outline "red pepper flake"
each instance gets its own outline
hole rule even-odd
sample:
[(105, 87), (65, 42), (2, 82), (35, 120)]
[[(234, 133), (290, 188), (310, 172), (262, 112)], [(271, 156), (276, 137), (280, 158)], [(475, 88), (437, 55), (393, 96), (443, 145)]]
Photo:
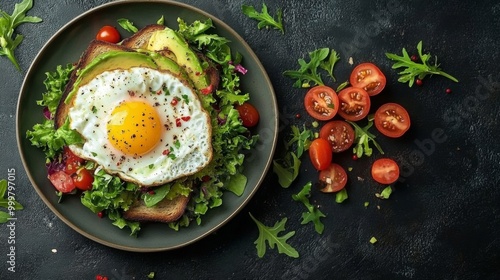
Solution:
[(191, 117), (189, 116), (184, 116), (180, 118), (182, 119), (182, 120), (186, 122), (190, 120)]
[(418, 59), (417, 55), (412, 55), (411, 57), (411, 61), (416, 62)]
[(162, 94), (162, 90), (158, 90), (156, 93), (157, 95), (161, 95)]
[(415, 83), (416, 83), (417, 86), (422, 86), (423, 85), (423, 81), (420, 79), (416, 79)]
[(176, 127), (181, 127), (182, 123), (181, 125), (181, 119), (177, 118), (175, 122), (176, 122)]
[(448, 94), (452, 93), (452, 90), (449, 88), (448, 88), (444, 91)]
[(357, 160), (358, 158), (358, 157), (355, 153), (352, 157), (353, 160)]
[(96, 280), (108, 280), (108, 277), (107, 276), (103, 276), (99, 274), (97, 275), (96, 276)]
[(173, 98), (171, 102), (172, 107), (173, 106), (176, 106), (178, 103), (178, 99), (177, 98)]
[(169, 155), (170, 152), (171, 151), (167, 149), (163, 151), (162, 154), (166, 156)]
[(201, 72), (195, 72), (196, 77), (197, 76), (200, 76), (201, 74)]
[(205, 95), (206, 95), (210, 94), (213, 90), (213, 86), (212, 84), (207, 87), (203, 89), (201, 89), (201, 93)]
[(130, 90), (128, 92), (129, 96), (133, 97), (134, 95), (135, 97), (135, 92)]
[(201, 182), (207, 182), (212, 178), (210, 176), (206, 175), (204, 176), (203, 176), (201, 180), (203, 181)]
[(151, 190), (147, 193), (150, 195), (154, 195), (155, 193), (155, 191)]
[(102, 211), (98, 212), (97, 214), (99, 218), (103, 218), (104, 214)]
[(300, 119), (301, 118), (301, 114), (297, 113), (295, 116), (296, 119)]

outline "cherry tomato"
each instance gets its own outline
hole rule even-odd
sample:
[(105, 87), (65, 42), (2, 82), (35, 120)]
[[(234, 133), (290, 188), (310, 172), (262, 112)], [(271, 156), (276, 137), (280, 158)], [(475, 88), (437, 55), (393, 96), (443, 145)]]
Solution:
[(355, 138), (355, 134), (354, 130), (350, 124), (344, 121), (339, 120), (335, 120), (327, 123), (322, 127), (319, 134), (320, 138), (328, 140), (332, 147), (332, 151), (335, 153), (343, 152), (351, 147), (353, 143)]
[(331, 88), (327, 86), (315, 86), (309, 90), (305, 96), (304, 100), (304, 104), (307, 112), (315, 119), (324, 121), (332, 119), (336, 115), (339, 108), (339, 100), (337, 95), (335, 91)]
[(103, 26), (98, 32), (95, 39), (99, 40), (104, 41), (115, 44), (119, 42), (121, 39), (120, 35), (118, 31), (115, 27), (107, 25), (108, 26)]
[(314, 167), (318, 170), (322, 170), (326, 169), (330, 165), (332, 158), (332, 149), (330, 143), (326, 140), (321, 138), (317, 138), (311, 142), (309, 149), (309, 153), (310, 159)]
[(349, 87), (344, 89), (339, 92), (338, 96), (340, 103), (339, 115), (347, 120), (353, 121), (357, 121), (362, 119), (367, 116), (370, 110), (371, 103), (370, 98), (367, 92), (360, 88), (353, 87)]
[(244, 126), (248, 128), (256, 126), (258, 123), (260, 118), (259, 113), (255, 107), (251, 104), (247, 102), (240, 105), (236, 106), (237, 111), (238, 110), (239, 114)]
[(323, 187), (320, 191), (327, 193), (337, 192), (343, 189), (347, 182), (347, 175), (344, 169), (339, 165), (335, 163), (331, 163), (328, 168), (320, 172), (319, 177), (320, 182)]
[(75, 188), (76, 187), (72, 178), (70, 175), (63, 171), (58, 171), (54, 173), (49, 175), (48, 178), (57, 190), (63, 193), (68, 193), (74, 190)]
[(386, 103), (377, 110), (375, 114), (374, 124), (379, 131), (386, 136), (390, 137), (395, 138), (402, 136), (410, 127), (411, 121), (408, 113), (405, 108), (398, 104), (394, 103)]
[(387, 158), (382, 158), (375, 161), (372, 165), (371, 172), (373, 179), (379, 183), (384, 184), (391, 184), (397, 181), (400, 173), (398, 164), (394, 160)]
[(65, 164), (65, 166), (64, 170), (67, 174), (71, 175), (75, 173), (83, 164), (85, 160), (75, 155), (68, 147), (64, 147), (63, 152), (63, 157), (62, 159)]
[(377, 66), (371, 63), (362, 63), (355, 67), (352, 72), (350, 76), (350, 82), (353, 87), (361, 88), (368, 92), (369, 95), (372, 96), (379, 94), (384, 88), (386, 84), (386, 77)]
[(89, 190), (92, 188), (92, 184), (94, 180), (92, 173), (88, 170), (84, 168), (81, 168), (76, 171), (76, 175), (73, 179), (76, 187), (81, 190)]

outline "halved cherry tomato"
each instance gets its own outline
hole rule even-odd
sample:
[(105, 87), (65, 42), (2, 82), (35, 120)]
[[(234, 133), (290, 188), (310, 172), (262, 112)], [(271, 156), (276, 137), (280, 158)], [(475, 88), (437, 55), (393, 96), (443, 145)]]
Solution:
[(332, 158), (332, 149), (330, 143), (326, 140), (321, 138), (317, 138), (311, 142), (309, 149), (310, 160), (315, 168), (320, 171), (326, 169), (330, 165)]
[(92, 188), (92, 184), (94, 180), (94, 178), (90, 171), (84, 168), (81, 168), (76, 171), (76, 175), (73, 179), (76, 187), (81, 190), (89, 190)]
[(83, 164), (85, 160), (77, 156), (76, 156), (67, 146), (63, 148), (63, 152), (62, 159), (65, 164), (65, 166), (64, 170), (67, 174), (71, 175), (75, 173)]
[(256, 126), (258, 124), (260, 116), (259, 113), (255, 107), (251, 104), (247, 102), (244, 103), (236, 106), (237, 111), (238, 110), (239, 114), (244, 126), (248, 128)]
[(115, 27), (107, 25), (108, 26), (103, 26), (98, 32), (96, 36), (97, 41), (98, 40), (105, 41), (113, 44), (118, 43), (121, 39), (120, 35), (118, 31)]
[(48, 174), (48, 178), (57, 190), (63, 193), (68, 193), (74, 190), (75, 188), (76, 187), (72, 178), (70, 175), (63, 171), (58, 171), (49, 175)]
[(398, 164), (394, 160), (387, 158), (382, 158), (375, 161), (372, 166), (371, 171), (372, 176), (374, 180), (382, 184), (391, 184), (397, 181), (400, 173)]
[(368, 94), (364, 89), (353, 87), (349, 87), (344, 89), (339, 92), (338, 96), (340, 103), (340, 107), (338, 112), (340, 116), (347, 120), (353, 121), (357, 121), (362, 119), (367, 116), (370, 110), (371, 103), (370, 98)]
[(339, 99), (336, 92), (331, 88), (327, 86), (315, 86), (309, 90), (305, 96), (304, 100), (304, 104), (307, 112), (315, 119), (324, 121), (332, 119), (336, 115), (339, 108)]
[(347, 175), (344, 169), (339, 165), (335, 163), (331, 163), (328, 168), (320, 172), (319, 178), (322, 188), (320, 191), (327, 193), (337, 192), (343, 189), (347, 182)]
[(339, 120), (335, 120), (327, 123), (322, 127), (319, 134), (320, 138), (328, 140), (332, 147), (332, 151), (335, 153), (343, 152), (351, 147), (353, 143), (355, 138), (355, 134), (354, 130), (350, 124), (344, 121)]
[(352, 86), (364, 89), (371, 96), (379, 94), (384, 88), (386, 84), (386, 77), (377, 66), (371, 63), (362, 63), (355, 67), (352, 72), (350, 76), (350, 82)]
[(410, 127), (411, 121), (408, 113), (405, 108), (400, 105), (396, 103), (386, 103), (377, 110), (375, 114), (374, 124), (379, 131), (386, 136), (390, 137), (395, 138), (402, 136)]

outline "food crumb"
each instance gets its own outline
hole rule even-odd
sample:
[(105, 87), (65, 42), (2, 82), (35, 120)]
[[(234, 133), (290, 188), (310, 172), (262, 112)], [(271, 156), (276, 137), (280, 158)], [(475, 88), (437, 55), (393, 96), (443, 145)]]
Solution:
[(50, 251), (53, 253), (57, 253), (57, 248), (56, 250), (55, 248)]
[(374, 237), (371, 237), (370, 242), (371, 244), (375, 244), (378, 240)]
[(352, 57), (349, 57), (348, 62), (351, 66), (352, 65), (354, 64), (353, 59)]

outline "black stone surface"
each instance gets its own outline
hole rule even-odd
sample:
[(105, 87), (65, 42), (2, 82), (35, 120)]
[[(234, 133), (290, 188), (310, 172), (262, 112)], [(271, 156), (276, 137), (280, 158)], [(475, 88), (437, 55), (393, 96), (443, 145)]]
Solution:
[[(288, 189), (281, 189), (272, 171), (248, 206), (234, 219), (216, 233), (188, 247), (160, 253), (132, 253), (109, 248), (88, 240), (65, 225), (47, 208), (29, 183), (17, 151), (15, 134), (16, 102), (23, 78), (31, 62), (43, 45), (59, 28), (79, 14), (108, 1), (65, 1), (46, 0), (36, 2), (29, 14), (43, 17), (43, 23), (22, 25), (16, 30), (26, 37), (16, 51), (22, 69), (19, 73), (5, 57), (0, 58), (0, 138), (0, 178), (7, 178), (10, 169), (15, 169), (16, 196), (26, 209), (18, 212), (15, 230), (15, 272), (8, 271), (10, 228), (0, 224), (0, 279), (93, 279), (99, 274), (112, 279), (146, 279), (149, 272), (155, 272), (157, 279), (500, 279), (500, 147), (498, 143), (500, 109), (500, 1), (406, 1), (386, 0), (327, 1), (313, 0), (265, 1), (272, 13), (279, 7), (283, 8), (286, 31), (284, 35), (274, 30), (258, 30), (256, 23), (241, 13), (242, 4), (261, 6), (261, 1), (226, 0), (222, 1), (181, 1), (202, 9), (225, 21), (245, 39), (263, 63), (274, 85), (281, 113), (282, 136), (286, 136), (290, 124), (312, 123), (301, 106), (305, 90), (292, 88), (292, 81), (282, 75), (283, 70), (297, 69), (297, 59), (320, 47), (335, 48), (342, 56), (335, 73), (340, 82), (326, 82), (334, 87), (346, 79), (352, 67), (347, 61), (351, 56), (355, 64), (365, 61), (377, 63), (387, 76), (387, 89), (373, 101), (375, 107), (390, 100), (404, 105), (412, 115), (412, 129), (399, 140), (377, 137), (387, 156), (400, 162), (403, 176), (389, 200), (379, 200), (374, 196), (383, 188), (370, 179), (369, 166), (379, 154), (353, 162), (347, 153), (333, 159), (351, 168), (348, 187), (349, 199), (341, 204), (335, 203), (334, 196), (314, 191), (310, 199), (326, 214), (324, 234), (318, 235), (311, 225), (300, 225), (300, 217), (305, 208), (290, 198), (308, 181), (315, 182), (317, 176), (306, 156), (299, 180)], [(423, 40), (425, 50), (438, 57), (443, 69), (460, 79), (458, 84), (437, 76), (426, 79), (423, 86), (410, 88), (397, 82), (397, 76), (384, 52), (400, 53), (402, 46), (414, 53), (418, 40)], [(300, 258), (292, 259), (269, 248), (262, 259), (258, 258), (254, 244), (259, 232), (247, 212), (269, 226), (288, 216), (287, 229), (297, 232), (289, 241), (301, 254)], [(3, 1), (0, 8), (11, 13), (15, 1)], [(371, 236), (378, 239), (377, 244), (369, 244)], [(445, 88), (452, 88), (453, 94), (445, 94)], [(434, 141), (439, 132), (444, 139)], [(363, 205), (365, 201), (371, 202), (367, 209)], [(298, 112), (303, 118), (295, 119)]]

